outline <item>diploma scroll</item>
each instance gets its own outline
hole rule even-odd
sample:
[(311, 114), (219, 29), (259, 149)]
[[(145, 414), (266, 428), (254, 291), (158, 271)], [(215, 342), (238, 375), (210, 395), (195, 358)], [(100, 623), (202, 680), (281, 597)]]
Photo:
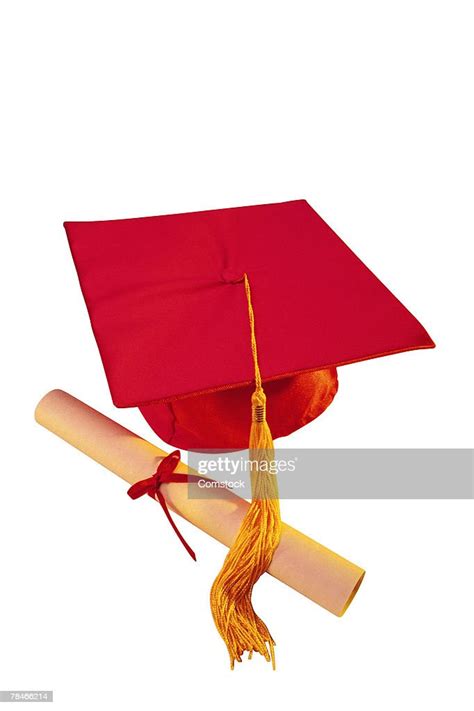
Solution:
[[(64, 391), (54, 390), (43, 397), (36, 408), (35, 415), (37, 422), (131, 484), (153, 475), (160, 461), (167, 453), (133, 433)], [(361, 584), (365, 571), (290, 526), (283, 524), (281, 540), (268, 571), (271, 575), (338, 616), (343, 615)], [(219, 491), (219, 498), (189, 497), (188, 488), (199, 484), (167, 483), (162, 485), (161, 490), (170, 509), (228, 547), (232, 542), (249, 506), (247, 502), (226, 489)], [(185, 473), (195, 473), (181, 462), (175, 471)]]

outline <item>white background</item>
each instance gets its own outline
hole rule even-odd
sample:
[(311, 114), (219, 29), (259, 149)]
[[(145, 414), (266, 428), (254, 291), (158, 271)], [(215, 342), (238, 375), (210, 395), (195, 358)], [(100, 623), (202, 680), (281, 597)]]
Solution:
[(62, 227), (63, 220), (130, 217), (305, 198), (425, 325), (438, 347), (341, 368), (339, 396), (324, 416), (285, 442), (294, 447), (472, 447), (472, 179), (472, 3), (455, 1), (254, 2), (88, 2), (3, 0), (0, 19), (1, 115), (2, 460), (1, 487), (0, 689), (54, 689), (57, 709), (154, 709), (166, 706), (241, 709), (295, 705), (321, 709), (472, 709), (473, 693), (469, 677), (473, 634), (472, 501), (388, 501), (283, 502), (284, 519), (367, 569), (367, 577), (347, 615), (340, 620), (268, 577), (255, 590), (256, 606), (278, 641), (276, 674), (259, 657), (229, 672), (225, 647), (214, 630), (208, 606), (208, 590), (224, 556), (224, 548), (183, 522), (181, 528), (199, 555), (198, 565), (188, 559), (153, 501), (129, 502), (124, 483), (33, 423), (35, 402), (50, 388), (63, 387), (146, 437), (155, 437), (137, 411), (113, 409)]

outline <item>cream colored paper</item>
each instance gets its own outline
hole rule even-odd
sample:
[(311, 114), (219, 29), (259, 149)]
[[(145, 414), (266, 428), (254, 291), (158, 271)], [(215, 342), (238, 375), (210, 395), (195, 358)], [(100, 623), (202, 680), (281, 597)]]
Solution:
[[(161, 458), (167, 453), (131, 432), (64, 391), (54, 389), (40, 401), (35, 412), (37, 422), (107, 468), (130, 484), (153, 475)], [(336, 615), (341, 616), (352, 600), (364, 576), (365, 571), (291, 527), (283, 523), (281, 540), (269, 570), (270, 574)], [(228, 547), (232, 542), (249, 505), (246, 501), (227, 490), (219, 490), (219, 498), (188, 498), (188, 487), (196, 484), (169, 483), (162, 486), (161, 490), (171, 510), (175, 512)], [(182, 462), (176, 470), (186, 473), (190, 471)]]

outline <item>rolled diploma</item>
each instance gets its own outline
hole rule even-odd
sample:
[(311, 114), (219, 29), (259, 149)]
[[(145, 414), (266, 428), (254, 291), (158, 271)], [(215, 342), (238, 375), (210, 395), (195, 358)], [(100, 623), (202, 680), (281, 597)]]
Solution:
[[(131, 484), (153, 475), (159, 462), (167, 453), (62, 390), (53, 390), (43, 397), (35, 411), (35, 418), (37, 422)], [(356, 593), (365, 574), (364, 570), (284, 523), (281, 540), (268, 571), (271, 575), (336, 615), (342, 616)], [(189, 498), (187, 489), (198, 484), (167, 483), (161, 489), (169, 508), (229, 548), (249, 507), (248, 502), (226, 489), (219, 489), (219, 498)], [(184, 473), (194, 472), (181, 462), (176, 471)]]

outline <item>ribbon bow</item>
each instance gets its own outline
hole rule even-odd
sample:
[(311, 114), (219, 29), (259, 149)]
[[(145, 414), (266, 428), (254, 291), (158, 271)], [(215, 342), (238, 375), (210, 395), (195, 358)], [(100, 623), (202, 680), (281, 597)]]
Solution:
[(146, 494), (153, 498), (159, 502), (170, 524), (184, 547), (192, 558), (196, 561), (196, 556), (194, 552), (185, 540), (173, 520), (170, 513), (165, 499), (160, 490), (161, 484), (168, 483), (185, 483), (202, 480), (201, 477), (188, 474), (174, 472), (180, 461), (180, 452), (177, 449), (161, 460), (155, 473), (152, 477), (139, 481), (132, 485), (127, 492), (132, 499), (136, 499)]

